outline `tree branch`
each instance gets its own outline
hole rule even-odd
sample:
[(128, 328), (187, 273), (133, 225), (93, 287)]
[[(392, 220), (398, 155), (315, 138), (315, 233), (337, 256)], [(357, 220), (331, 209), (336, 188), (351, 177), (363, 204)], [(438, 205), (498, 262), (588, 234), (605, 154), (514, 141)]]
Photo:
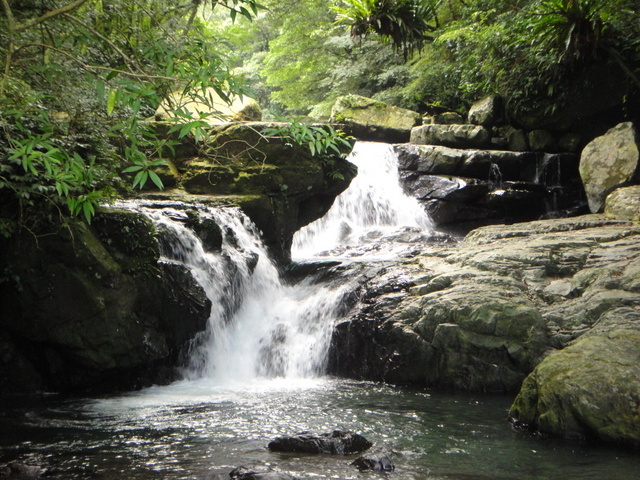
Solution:
[[(18, 32), (31, 28), (59, 15), (65, 14), (79, 7), (89, 0), (76, 0), (76, 1), (54, 10), (51, 10), (37, 18), (29, 21), (22, 24), (14, 24), (13, 31)], [(4, 5), (6, 3), (5, 11), (8, 6), (7, 0), (2, 0)]]
[(135, 61), (128, 56), (115, 44), (90, 26), (83, 22), (77, 18), (69, 14), (63, 14), (65, 18), (67, 18), (71, 20), (87, 30), (92, 34), (110, 46), (113, 50), (117, 52), (129, 66), (132, 72), (139, 69)]

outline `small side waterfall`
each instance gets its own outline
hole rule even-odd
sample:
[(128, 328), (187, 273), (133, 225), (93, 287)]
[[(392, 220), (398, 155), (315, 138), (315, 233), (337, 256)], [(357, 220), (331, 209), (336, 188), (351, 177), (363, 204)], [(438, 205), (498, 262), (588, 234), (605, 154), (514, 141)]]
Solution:
[(352, 153), (348, 159), (358, 167), (358, 174), (347, 190), (337, 197), (333, 206), (324, 217), (298, 231), (294, 237), (292, 251), (294, 258), (307, 259), (324, 252), (328, 252), (340, 247), (353, 247), (395, 233), (404, 228), (419, 233), (432, 230), (432, 225), (428, 215), (416, 199), (405, 194), (399, 182), (398, 176), (397, 157), (391, 146), (383, 143), (367, 142), (357, 142)]

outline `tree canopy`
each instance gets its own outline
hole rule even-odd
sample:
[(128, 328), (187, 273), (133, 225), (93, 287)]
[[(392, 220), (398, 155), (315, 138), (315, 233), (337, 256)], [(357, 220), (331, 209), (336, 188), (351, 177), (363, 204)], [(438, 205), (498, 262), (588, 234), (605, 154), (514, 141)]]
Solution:
[[(27, 209), (51, 216), (69, 213), (91, 219), (96, 205), (127, 184), (120, 177), (130, 175), (137, 188), (148, 182), (162, 183), (153, 170), (174, 146), (147, 121), (164, 97), (175, 90), (207, 102), (200, 92), (211, 87), (225, 100), (235, 95), (250, 95), (257, 99), (268, 118), (299, 114), (325, 120), (337, 96), (355, 93), (424, 112), (437, 106), (462, 111), (482, 95), (498, 93), (506, 97), (513, 109), (536, 107), (554, 109), (592, 79), (594, 65), (612, 65), (626, 81), (621, 98), (638, 98), (640, 87), (640, 11), (636, 0), (281, 0), (192, 0), (178, 3), (167, 0), (0, 0), (0, 233), (8, 235), (19, 225), (28, 227)], [(200, 131), (207, 123), (191, 117), (176, 105), (174, 110), (181, 123), (177, 132)]]

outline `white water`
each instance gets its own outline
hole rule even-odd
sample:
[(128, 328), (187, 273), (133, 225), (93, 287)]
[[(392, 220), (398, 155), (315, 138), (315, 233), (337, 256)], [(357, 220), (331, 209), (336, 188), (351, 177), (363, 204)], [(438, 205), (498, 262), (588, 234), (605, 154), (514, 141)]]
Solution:
[(357, 142), (348, 160), (358, 166), (358, 174), (352, 182), (348, 189), (338, 196), (328, 213), (322, 218), (305, 227), (296, 233), (293, 240), (292, 255), (295, 259), (307, 259), (340, 247), (356, 247), (375, 239), (391, 235), (403, 229), (420, 233), (432, 230), (432, 224), (427, 214), (416, 199), (405, 194), (400, 185), (398, 175), (397, 157), (390, 145), (376, 142)]
[(337, 309), (347, 286), (312, 285), (309, 281), (287, 286), (271, 260), (254, 226), (239, 209), (198, 207), (199, 218), (212, 218), (224, 230), (222, 252), (207, 252), (196, 234), (184, 225), (188, 218), (184, 210), (161, 202), (150, 204), (126, 202), (119, 205), (145, 213), (155, 224), (161, 240), (161, 261), (178, 263), (187, 267), (203, 288), (212, 304), (211, 314), (207, 331), (196, 341), (192, 350), (190, 364), (185, 370), (186, 379), (204, 378), (216, 385), (245, 384), (259, 377), (266, 378), (283, 377), (293, 379), (313, 377), (322, 374)]

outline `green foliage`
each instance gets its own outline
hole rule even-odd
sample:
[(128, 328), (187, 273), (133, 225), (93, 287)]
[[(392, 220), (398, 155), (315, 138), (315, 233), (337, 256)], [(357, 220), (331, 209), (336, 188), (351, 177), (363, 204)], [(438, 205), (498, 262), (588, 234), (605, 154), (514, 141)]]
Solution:
[(320, 158), (325, 166), (330, 168), (329, 175), (335, 178), (343, 179), (342, 175), (336, 169), (336, 162), (338, 158), (343, 158), (351, 151), (353, 138), (346, 136), (342, 130), (337, 130), (331, 125), (316, 125), (303, 121), (299, 118), (295, 118), (287, 122), (282, 126), (263, 129), (261, 133), (266, 137), (277, 138), (302, 147), (308, 151), (310, 155)]
[(267, 137), (274, 137), (283, 139), (307, 149), (312, 156), (324, 157), (334, 155), (342, 155), (346, 149), (350, 150), (352, 146), (349, 139), (342, 130), (336, 130), (332, 125), (314, 125), (297, 118), (287, 122), (281, 127), (266, 128), (262, 130), (262, 134)]
[[(114, 187), (121, 188), (119, 172), (133, 173), (133, 186), (142, 188), (149, 179), (160, 189), (163, 184), (153, 169), (163, 163), (162, 157), (176, 144), (158, 131), (147, 120), (170, 92), (180, 91), (186, 99), (195, 99), (206, 104), (208, 99), (199, 93), (211, 88), (224, 100), (247, 93), (243, 81), (232, 73), (219, 49), (220, 45), (202, 18), (208, 12), (226, 12), (226, 17), (252, 19), (262, 7), (256, 0), (225, 0), (197, 1), (180, 4), (166, 0), (117, 0), (92, 2), (80, 0), (59, 4), (37, 0), (33, 2), (4, 2), (0, 20), (0, 213), (0, 227), (5, 235), (22, 226), (29, 228), (38, 218), (49, 216), (48, 207), (62, 214), (65, 206), (71, 215), (79, 215), (90, 222), (97, 206), (108, 198)], [(179, 138), (192, 134), (199, 142), (204, 136), (206, 118), (191, 118), (175, 106), (174, 124), (170, 133), (176, 132)]]
[[(346, 7), (337, 6), (333, 7), (338, 14), (339, 21), (349, 26), (352, 37), (362, 37), (374, 33), (378, 35), (386, 42), (391, 42), (394, 47), (403, 52), (405, 60), (414, 49), (421, 49), (425, 41), (430, 41), (434, 39), (427, 33), (434, 31), (437, 27), (437, 1), (433, 0), (346, 0)], [(434, 25), (429, 23), (434, 20)]]
[(566, 62), (596, 59), (605, 29), (605, 24), (600, 16), (604, 5), (603, 0), (545, 0), (533, 6), (531, 26), (534, 35), (541, 44), (558, 52), (558, 60)]

